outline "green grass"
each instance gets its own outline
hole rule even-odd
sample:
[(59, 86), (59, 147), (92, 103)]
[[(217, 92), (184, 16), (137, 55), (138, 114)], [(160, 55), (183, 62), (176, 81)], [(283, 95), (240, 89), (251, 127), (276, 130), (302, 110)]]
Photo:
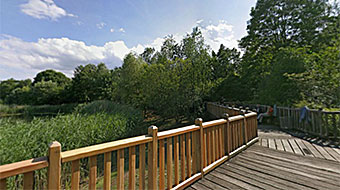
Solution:
[[(60, 142), (62, 146), (62, 151), (69, 150), (92, 145), (112, 141), (137, 135), (143, 131), (147, 131), (142, 123), (143, 121), (142, 112), (129, 106), (117, 104), (107, 101), (99, 101), (88, 104), (74, 105), (48, 106), (13, 106), (12, 113), (25, 113), (24, 110), (31, 113), (37, 111), (50, 111), (57, 114), (52, 117), (38, 117), (32, 116), (30, 120), (16, 117), (10, 117), (0, 118), (0, 164), (2, 165), (15, 162), (47, 155), (48, 148), (48, 144), (54, 141)], [(35, 185), (36, 189), (43, 189), (46, 184), (46, 170), (36, 172), (35, 177), (36, 181)], [(9, 179), (17, 185), (8, 187), (11, 189), (21, 188), (22, 176)], [(1, 112), (5, 111), (10, 114), (11, 106), (1, 106)], [(69, 170), (69, 165), (63, 168), (63, 173)], [(83, 175), (87, 175), (83, 171)]]

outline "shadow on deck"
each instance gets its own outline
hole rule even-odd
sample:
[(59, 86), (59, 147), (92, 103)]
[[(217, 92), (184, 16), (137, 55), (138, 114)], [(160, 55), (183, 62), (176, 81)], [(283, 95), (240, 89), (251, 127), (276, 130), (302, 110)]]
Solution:
[(190, 186), (186, 190), (229, 189), (340, 189), (340, 166), (339, 162), (319, 158), (303, 156), (288, 152), (280, 151), (257, 145), (253, 145), (235, 157), (221, 165), (206, 175), (201, 179)]

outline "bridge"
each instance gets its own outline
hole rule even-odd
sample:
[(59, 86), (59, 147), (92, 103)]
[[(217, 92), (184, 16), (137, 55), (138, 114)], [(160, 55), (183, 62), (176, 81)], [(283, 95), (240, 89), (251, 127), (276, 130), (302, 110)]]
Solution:
[[(340, 150), (338, 146), (331, 146), (316, 142), (311, 138), (298, 138), (296, 134), (284, 133), (281, 129), (271, 126), (257, 125), (256, 112), (220, 105), (213, 103), (207, 103), (207, 110), (219, 119), (205, 122), (201, 119), (196, 119), (195, 125), (159, 132), (156, 126), (148, 127), (148, 134), (136, 137), (61, 152), (61, 144), (57, 142), (50, 143), (47, 156), (0, 166), (0, 189), (20, 188), (25, 189), (128, 189), (249, 189), (340, 189)], [(47, 176), (44, 180), (41, 176)]]

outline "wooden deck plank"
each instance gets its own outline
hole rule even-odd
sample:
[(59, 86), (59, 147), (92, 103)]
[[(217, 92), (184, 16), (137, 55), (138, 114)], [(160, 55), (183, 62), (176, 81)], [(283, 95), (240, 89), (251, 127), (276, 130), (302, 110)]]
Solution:
[(253, 157), (249, 158), (248, 158), (243, 155), (238, 156), (238, 158), (244, 162), (253, 162), (250, 164), (256, 165), (263, 170), (273, 172), (272, 175), (291, 181), (293, 181), (310, 188), (318, 187), (322, 189), (335, 189), (337, 186), (333, 184), (327, 183), (319, 178), (310, 174), (306, 174), (293, 169), (291, 169), (284, 167), (278, 166), (274, 164), (270, 163), (269, 164), (267, 159), (261, 158), (258, 160)]
[(340, 148), (332, 148), (332, 149), (340, 155)]
[(238, 186), (233, 184), (234, 183), (229, 183), (229, 182), (225, 180), (215, 176), (213, 173), (210, 173), (204, 177), (209, 180), (219, 184), (225, 188), (226, 189), (231, 189), (231, 190), (235, 189), (239, 189), (243, 190), (245, 189)]
[[(256, 145), (253, 145), (227, 162), (226, 162), (215, 169), (205, 176), (206, 179), (202, 180), (198, 183), (200, 188), (211, 189), (218, 189), (223, 186), (226, 189), (238, 189), (238, 187), (246, 189), (339, 189), (340, 185), (340, 166), (339, 162), (318, 158), (305, 156), (287, 152), (280, 151)], [(295, 145), (301, 148), (308, 148), (302, 140)], [(334, 150), (332, 154), (336, 154)]]
[(255, 184), (259, 187), (268, 190), (266, 189), (271, 190), (271, 189), (273, 190), (278, 188), (270, 184), (268, 184), (263, 182), (263, 179), (260, 178), (255, 175), (249, 175), (249, 173), (244, 172), (236, 168), (229, 165), (222, 165), (221, 168), (225, 169), (225, 170), (233, 172), (233, 173), (243, 177), (243, 178), (247, 179), (247, 182), (254, 184)]
[(269, 148), (276, 149), (276, 147), (274, 139), (268, 139)]
[(313, 145), (320, 153), (320, 154), (328, 160), (336, 160), (331, 156), (330, 156), (328, 152), (321, 146), (314, 144)]
[(312, 153), (305, 145), (302, 141), (301, 139), (295, 139), (295, 141), (301, 150), (302, 152), (305, 156), (314, 157)]
[(314, 157), (319, 158), (324, 158), (319, 152), (312, 144), (307, 141), (303, 140), (302, 142), (304, 143), (306, 147), (310, 150)]
[(277, 151), (275, 151), (271, 149), (264, 149), (261, 147), (257, 146), (253, 146), (249, 148), (246, 151), (253, 152), (256, 154), (262, 155), (267, 157), (271, 157), (276, 159), (280, 159), (289, 162), (294, 162), (300, 165), (311, 167), (318, 169), (327, 171), (332, 172), (336, 174), (340, 174), (340, 167), (337, 162), (332, 161), (323, 159), (311, 158), (310, 158), (303, 156), (289, 153), (285, 153)]
[(268, 147), (268, 139), (262, 139), (261, 141), (261, 145), (265, 147)]
[(281, 139), (275, 139), (275, 143), (277, 148), (277, 150), (284, 151), (283, 145), (282, 144)]
[(268, 180), (268, 181), (276, 183), (283, 184), (288, 188), (285, 189), (310, 189), (310, 188), (299, 184), (296, 181), (287, 179), (288, 178), (278, 176), (277, 172), (273, 172), (259, 167), (255, 164), (248, 164), (247, 162), (237, 161), (236, 164), (254, 171), (257, 171), (261, 176), (265, 177), (264, 180)]
[(257, 187), (247, 183), (248, 182), (245, 182), (236, 178), (231, 177), (225, 174), (223, 170), (222, 171), (222, 172), (217, 169), (219, 168), (217, 168), (211, 173), (214, 175), (226, 181), (228, 181), (228, 182), (245, 189), (261, 189)]
[(210, 189), (217, 190), (219, 190), (226, 189), (226, 188), (218, 184), (204, 178), (198, 182), (201, 184), (202, 184)]
[(255, 170), (258, 168), (253, 168), (250, 166), (244, 166), (239, 164), (241, 163), (229, 163), (230, 168), (231, 167), (233, 167), (236, 169), (244, 172), (247, 173), (253, 177), (263, 181), (263, 183), (270, 183), (270, 184), (278, 189), (282, 189), (284, 190), (288, 188), (297, 188), (293, 186), (295, 185), (288, 185), (290, 184), (286, 181), (278, 179), (270, 175), (260, 172), (262, 171)]
[(283, 139), (281, 140), (284, 148), (286, 152), (294, 153), (294, 152), (291, 147), (287, 139)]
[(190, 187), (192, 187), (196, 190), (208, 190), (211, 189), (206, 186), (200, 183), (199, 182), (199, 181), (195, 183)]
[(336, 161), (340, 162), (340, 154), (337, 154), (337, 153), (333, 148), (329, 147), (324, 147), (324, 148)]
[(260, 156), (256, 154), (250, 153), (248, 153), (244, 155), (249, 155), (249, 158), (253, 158), (257, 160), (258, 161), (262, 161), (262, 160), (267, 163), (273, 164), (275, 168), (279, 167), (283, 167), (284, 169), (282, 170), (288, 171), (292, 173), (295, 173), (301, 176), (304, 176), (323, 181), (327, 182), (331, 184), (337, 185), (339, 183), (337, 183), (339, 175), (333, 175), (332, 173), (318, 169), (313, 168), (302, 165), (297, 165), (296, 163), (292, 162), (288, 162), (284, 160), (262, 156)]
[(288, 141), (290, 144), (295, 154), (303, 155), (302, 151), (300, 149), (294, 140), (295, 139), (288, 139)]

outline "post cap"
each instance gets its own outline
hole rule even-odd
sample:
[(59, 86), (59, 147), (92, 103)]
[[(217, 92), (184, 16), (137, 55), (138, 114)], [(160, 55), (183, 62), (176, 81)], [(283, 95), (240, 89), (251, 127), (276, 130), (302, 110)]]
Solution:
[(198, 118), (196, 119), (195, 120), (195, 125), (201, 125), (203, 121), (203, 119), (202, 118)]
[(156, 126), (152, 125), (153, 126), (148, 127), (148, 135), (154, 136), (153, 135), (153, 133), (158, 131), (158, 128)]

